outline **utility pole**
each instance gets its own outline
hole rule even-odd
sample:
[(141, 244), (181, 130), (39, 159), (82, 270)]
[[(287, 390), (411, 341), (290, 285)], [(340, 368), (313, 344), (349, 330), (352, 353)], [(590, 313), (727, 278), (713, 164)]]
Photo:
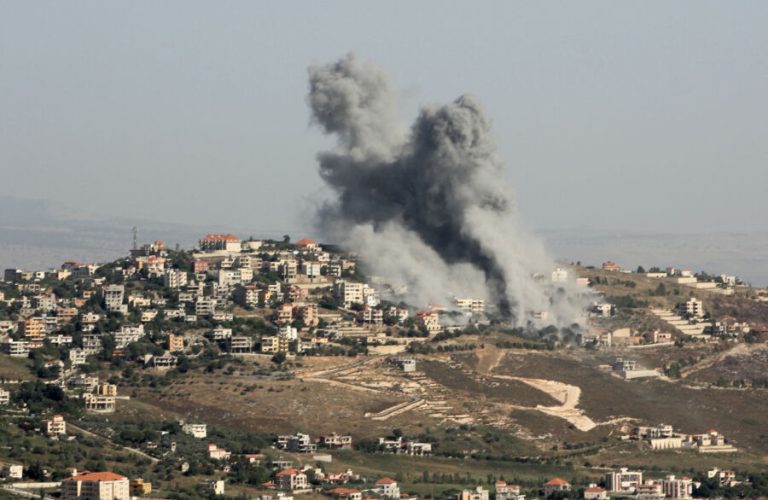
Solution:
[(133, 245), (132, 249), (137, 251), (138, 247), (137, 241), (138, 239), (138, 228), (135, 226), (132, 227), (133, 241)]

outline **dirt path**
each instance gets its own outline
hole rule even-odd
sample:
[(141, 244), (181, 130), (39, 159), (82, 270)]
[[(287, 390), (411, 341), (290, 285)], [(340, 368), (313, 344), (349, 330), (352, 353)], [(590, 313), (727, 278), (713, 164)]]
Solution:
[(478, 358), (478, 361), (476, 371), (481, 374), (488, 375), (499, 365), (505, 355), (505, 351), (498, 348), (492, 345), (486, 344), (484, 348), (477, 350), (476, 354)]
[(121, 445), (105, 437), (92, 432), (75, 425), (67, 421), (67, 428), (72, 429), (80, 433), (109, 443), (116, 447), (125, 451), (148, 459), (154, 463), (158, 463), (160, 460), (140, 450)]
[(586, 415), (582, 409), (577, 408), (581, 393), (581, 388), (575, 386), (551, 380), (527, 378), (502, 375), (492, 375), (494, 378), (519, 381), (527, 384), (547, 394), (562, 404), (558, 406), (548, 406), (538, 405), (534, 408), (543, 413), (563, 419), (574, 425), (577, 429), (585, 432), (594, 429), (598, 424)]
[(730, 356), (735, 355), (746, 355), (758, 350), (765, 349), (764, 344), (752, 344), (740, 343), (727, 350), (706, 358), (699, 362), (689, 367), (687, 367), (681, 370), (681, 378), (685, 378), (694, 373), (708, 368)]

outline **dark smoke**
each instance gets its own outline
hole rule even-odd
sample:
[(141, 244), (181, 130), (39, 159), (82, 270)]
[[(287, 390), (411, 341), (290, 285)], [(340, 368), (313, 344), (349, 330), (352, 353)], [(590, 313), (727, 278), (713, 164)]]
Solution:
[[(453, 287), (455, 293), (477, 289), (477, 273), (473, 283), (455, 283), (456, 274), (471, 278), (473, 269), (481, 273), (485, 294), (497, 307), (501, 314), (521, 322), (526, 311), (549, 309), (552, 301), (547, 286), (533, 276), (552, 267), (535, 240), (521, 230), (515, 216), (511, 193), (504, 181), (503, 167), (498, 159), (488, 123), (477, 100), (465, 95), (444, 106), (422, 109), (408, 134), (403, 134), (396, 120), (396, 100), (387, 76), (377, 67), (361, 63), (351, 54), (336, 63), (309, 68), (310, 82), (309, 103), (316, 123), (339, 140), (339, 150), (319, 154), (320, 174), (337, 195), (337, 199), (324, 207), (319, 214), (325, 230), (363, 252), (382, 273), (403, 276), (408, 287), (419, 286), (418, 280), (431, 280), (432, 298), (417, 292), (420, 300), (433, 299), (448, 292), (437, 288)], [(388, 253), (399, 248), (397, 260), (381, 253), (386, 245)], [(427, 253), (435, 255), (441, 262), (432, 264)]]

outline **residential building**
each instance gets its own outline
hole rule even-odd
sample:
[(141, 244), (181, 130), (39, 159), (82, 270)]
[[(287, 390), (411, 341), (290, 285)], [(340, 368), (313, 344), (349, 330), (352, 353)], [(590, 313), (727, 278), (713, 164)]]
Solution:
[(686, 317), (691, 318), (702, 318), (705, 314), (703, 305), (702, 301), (695, 298), (690, 298), (688, 301), (678, 304), (678, 310), (680, 314)]
[(643, 475), (641, 471), (631, 471), (627, 468), (622, 468), (618, 471), (611, 471), (606, 474), (605, 479), (606, 488), (612, 493), (632, 494), (643, 481), (642, 477)]
[(348, 435), (341, 435), (334, 432), (334, 433), (320, 437), (320, 445), (326, 448), (337, 449), (346, 449), (351, 448), (353, 443), (352, 436)]
[(208, 455), (210, 459), (217, 460), (227, 460), (231, 457), (231, 452), (223, 449), (218, 448), (215, 443), (210, 443), (208, 447)]
[(481, 486), (477, 486), (476, 488), (472, 489), (465, 489), (457, 496), (459, 500), (489, 500), (489, 491), (485, 489)]
[(590, 484), (584, 491), (583, 496), (585, 500), (607, 500), (609, 497), (607, 490), (594, 484)]
[(620, 266), (614, 262), (610, 261), (606, 261), (601, 266), (603, 270), (608, 271), (620, 271)]
[(195, 303), (195, 314), (198, 316), (212, 316), (215, 312), (217, 303), (216, 299), (209, 297), (198, 297)]
[(439, 316), (438, 312), (434, 311), (419, 311), (416, 316), (416, 324), (421, 327), (422, 327), (431, 335), (435, 334), (441, 330), (442, 326), (440, 325)]
[(63, 434), (66, 434), (66, 423), (64, 418), (61, 414), (56, 414), (50, 419), (42, 420), (41, 425), (41, 431), (48, 436), (55, 436)]
[(551, 281), (554, 283), (560, 283), (568, 281), (568, 271), (564, 269), (560, 268), (556, 268), (551, 274)]
[(169, 334), (167, 343), (168, 345), (168, 351), (173, 353), (176, 352), (184, 352), (184, 337), (180, 335)]
[(678, 478), (673, 475), (669, 475), (661, 481), (663, 491), (667, 498), (676, 498), (685, 499), (692, 498), (693, 488), (693, 481), (687, 477)]
[(388, 477), (384, 477), (375, 481), (375, 490), (376, 494), (382, 497), (388, 498), (399, 499), (400, 497), (400, 491), (398, 483), (393, 479)]
[(327, 494), (338, 500), (362, 500), (362, 495), (361, 491), (354, 488), (338, 487), (327, 490)]
[(248, 353), (252, 352), (253, 348), (253, 339), (243, 336), (239, 336), (235, 337), (233, 336), (230, 340), (230, 354), (241, 354)]
[(188, 282), (188, 275), (186, 271), (175, 269), (167, 269), (164, 273), (164, 286), (173, 289), (177, 289), (186, 286)]
[(293, 468), (289, 468), (281, 471), (276, 474), (275, 479), (277, 488), (288, 491), (306, 489), (308, 484), (306, 475), (298, 470)]
[(130, 492), (132, 496), (142, 496), (150, 494), (152, 491), (152, 483), (146, 482), (141, 478), (137, 478), (130, 481)]
[(23, 471), (24, 467), (22, 465), (6, 463), (2, 467), (0, 471), (0, 475), (4, 478), (15, 479), (22, 479), (23, 475)]
[(106, 309), (111, 312), (125, 312), (128, 310), (123, 305), (125, 288), (123, 285), (108, 285), (103, 290)]
[(4, 389), (0, 389), (0, 405), (8, 405), (10, 402), (10, 392)]
[(86, 411), (94, 413), (113, 413), (116, 408), (116, 399), (115, 395), (111, 395), (87, 393), (83, 395)]
[(200, 424), (184, 423), (181, 428), (183, 432), (197, 439), (202, 439), (207, 437), (207, 424)]
[(202, 251), (212, 251), (223, 250), (229, 252), (240, 252), (242, 246), (240, 240), (235, 235), (229, 234), (209, 234), (199, 240), (199, 246)]
[(130, 500), (130, 486), (129, 481), (125, 476), (110, 472), (86, 472), (63, 480), (61, 484), (62, 500)]
[(495, 500), (525, 500), (525, 495), (520, 495), (520, 486), (518, 485), (509, 484), (505, 481), (501, 480), (497, 480), (495, 484)]
[(571, 485), (566, 481), (560, 478), (554, 478), (547, 482), (543, 486), (544, 496), (547, 497), (553, 493), (560, 492), (571, 491)]
[(482, 314), (484, 311), (484, 299), (464, 298), (455, 298), (455, 304), (457, 308), (469, 314)]

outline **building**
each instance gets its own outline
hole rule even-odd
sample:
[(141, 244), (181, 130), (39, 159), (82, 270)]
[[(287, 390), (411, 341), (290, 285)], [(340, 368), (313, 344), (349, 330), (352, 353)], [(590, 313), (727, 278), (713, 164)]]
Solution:
[(383, 477), (375, 482), (375, 488), (374, 490), (376, 494), (382, 497), (388, 498), (399, 499), (400, 497), (400, 491), (398, 483), (395, 480), (388, 477)]
[(636, 492), (635, 500), (663, 500), (665, 497), (661, 482), (651, 480), (647, 480), (643, 484), (639, 485)]
[(0, 405), (8, 405), (10, 402), (10, 392), (4, 389), (0, 389)]
[(478, 486), (474, 489), (465, 489), (457, 496), (459, 500), (489, 500), (489, 491), (485, 489), (481, 486)]
[(439, 332), (443, 328), (440, 324), (438, 312), (434, 311), (419, 311), (416, 316), (416, 323), (418, 326), (423, 328), (431, 335)]
[(554, 478), (547, 482), (543, 486), (544, 496), (547, 497), (553, 493), (571, 491), (571, 485), (566, 481), (560, 478)]
[(215, 443), (210, 443), (208, 447), (208, 455), (210, 459), (217, 460), (227, 460), (231, 457), (231, 452), (223, 449), (218, 448)]
[(62, 496), (62, 500), (130, 500), (130, 487), (129, 480), (124, 476), (111, 472), (87, 472), (63, 480), (61, 484)]
[(167, 343), (168, 345), (168, 351), (173, 353), (174, 352), (184, 352), (184, 337), (180, 335), (169, 334)]
[(234, 336), (230, 338), (230, 346), (229, 344), (231, 354), (241, 354), (248, 353), (252, 352), (254, 342), (251, 338), (243, 336)]
[(343, 500), (362, 500), (362, 493), (358, 490), (353, 488), (339, 487), (330, 489), (326, 493), (336, 499)]
[(607, 490), (594, 484), (590, 484), (584, 491), (583, 496), (585, 500), (607, 500), (609, 497)]
[(64, 417), (58, 414), (53, 416), (50, 420), (46, 419), (41, 422), (41, 431), (45, 434), (49, 436), (55, 436), (63, 434), (66, 434), (66, 423)]
[(505, 481), (501, 480), (497, 480), (495, 484), (495, 500), (525, 500), (525, 495), (520, 495), (520, 486), (518, 485), (509, 484)]
[(277, 488), (289, 491), (303, 489), (307, 488), (307, 476), (298, 470), (293, 468), (289, 468), (281, 471), (276, 474), (275, 479)]
[(131, 479), (129, 488), (131, 496), (141, 496), (150, 494), (152, 491), (152, 483), (146, 482), (142, 478)]
[(320, 443), (324, 448), (339, 449), (347, 449), (351, 448), (353, 443), (352, 436), (348, 435), (341, 435), (334, 432), (334, 433), (320, 437)]
[(116, 397), (112, 396), (88, 393), (83, 396), (86, 411), (93, 413), (113, 413), (116, 408)]
[(239, 238), (232, 234), (209, 234), (199, 240), (199, 246), (202, 251), (214, 251), (223, 250), (229, 252), (240, 252), (242, 246)]
[(24, 467), (22, 465), (6, 463), (2, 467), (0, 471), (0, 475), (4, 478), (17, 479), (22, 479), (23, 475), (23, 471)]
[(688, 299), (688, 301), (678, 304), (678, 310), (681, 315), (690, 318), (703, 318), (705, 313), (704, 312), (703, 302), (695, 298)]
[(200, 439), (207, 437), (207, 424), (199, 424), (185, 423), (181, 425), (182, 432), (183, 432), (195, 438)]
[(568, 271), (564, 269), (560, 268), (556, 268), (551, 274), (551, 281), (554, 283), (560, 283), (568, 281)]
[(663, 493), (669, 498), (678, 498), (685, 499), (692, 498), (693, 488), (693, 482), (689, 477), (677, 478), (673, 475), (668, 475), (661, 482)]
[(643, 481), (641, 471), (631, 471), (626, 468), (622, 468), (618, 471), (612, 471), (607, 473), (605, 479), (606, 488), (612, 493), (633, 494), (637, 488)]
[(125, 287), (122, 285), (109, 285), (104, 288), (104, 300), (106, 309), (111, 312), (125, 312), (128, 310), (123, 306)]
[(620, 266), (614, 262), (612, 261), (606, 261), (601, 266), (603, 270), (608, 271), (620, 271)]
[(484, 299), (462, 298), (455, 298), (455, 304), (457, 308), (469, 314), (481, 314), (485, 311), (484, 303)]

